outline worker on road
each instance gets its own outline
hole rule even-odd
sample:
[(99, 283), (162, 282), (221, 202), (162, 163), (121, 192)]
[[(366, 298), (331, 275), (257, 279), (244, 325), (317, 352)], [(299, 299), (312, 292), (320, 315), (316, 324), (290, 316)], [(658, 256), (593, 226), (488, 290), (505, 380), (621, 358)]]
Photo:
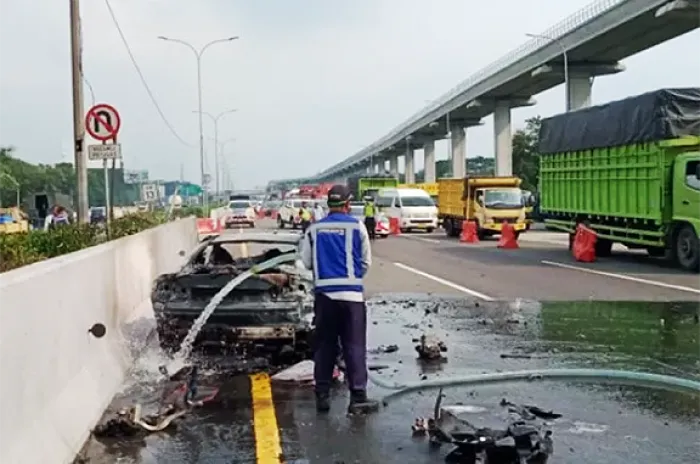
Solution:
[(371, 252), (367, 230), (363, 224), (349, 214), (351, 194), (348, 188), (342, 185), (334, 185), (328, 193), (328, 217), (311, 225), (303, 237), (300, 252), (304, 265), (313, 271), (315, 287), (315, 335), (314, 374), (317, 411), (326, 413), (330, 408), (330, 387), (338, 353), (338, 341), (340, 341), (345, 362), (350, 396), (349, 412), (359, 412), (376, 409), (379, 402), (367, 398), (367, 348), (366, 344), (367, 316), (363, 290), (363, 279), (371, 264)]
[(365, 226), (368, 232), (370, 240), (374, 240), (376, 237), (376, 210), (373, 197), (368, 196), (363, 200), (365, 200), (364, 209), (363, 211)]
[(313, 212), (314, 218), (314, 222), (317, 222), (321, 220), (325, 217), (325, 213), (323, 207), (320, 202), (316, 202)]
[(305, 233), (311, 223), (312, 218), (312, 214), (306, 202), (303, 202), (299, 211), (299, 217), (300, 217), (302, 233)]

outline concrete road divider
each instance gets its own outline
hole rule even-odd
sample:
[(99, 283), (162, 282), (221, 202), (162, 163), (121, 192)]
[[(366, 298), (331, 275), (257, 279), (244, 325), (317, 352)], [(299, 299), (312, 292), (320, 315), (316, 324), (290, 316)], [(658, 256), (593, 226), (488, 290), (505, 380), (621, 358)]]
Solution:
[[(134, 356), (146, 341), (146, 336), (154, 326), (149, 296), (153, 279), (161, 273), (174, 271), (185, 261), (179, 251), (190, 251), (197, 245), (197, 232), (194, 218), (187, 218), (105, 244), (0, 274), (0, 462), (5, 464), (48, 463), (68, 463), (72, 461), (121, 384)], [(97, 338), (95, 323), (103, 324), (106, 330)]]

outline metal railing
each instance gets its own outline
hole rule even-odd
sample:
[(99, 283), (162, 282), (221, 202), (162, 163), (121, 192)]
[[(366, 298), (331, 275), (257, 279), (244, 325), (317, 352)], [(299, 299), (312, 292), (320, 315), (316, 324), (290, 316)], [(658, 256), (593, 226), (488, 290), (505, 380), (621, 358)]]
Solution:
[(412, 124), (429, 113), (436, 110), (476, 85), (515, 64), (519, 61), (551, 44), (551, 40), (543, 38), (546, 36), (556, 41), (589, 22), (605, 14), (612, 9), (631, 0), (596, 0), (548, 29), (537, 34), (544, 37), (533, 38), (475, 73), (394, 128), (385, 136), (358, 153), (330, 168), (323, 171), (320, 176), (325, 175), (345, 167), (349, 164), (377, 151), (383, 145), (398, 135), (408, 126)]

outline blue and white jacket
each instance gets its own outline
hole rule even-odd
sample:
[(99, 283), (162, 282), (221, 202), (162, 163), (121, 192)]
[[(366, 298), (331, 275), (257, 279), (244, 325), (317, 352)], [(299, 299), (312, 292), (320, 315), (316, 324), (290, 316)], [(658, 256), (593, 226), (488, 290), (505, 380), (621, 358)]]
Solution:
[(322, 293), (330, 298), (339, 300), (360, 302), (364, 301), (363, 278), (371, 264), (371, 251), (368, 233), (365, 226), (355, 218), (346, 214), (333, 212), (321, 220), (310, 225), (302, 240), (300, 250), (301, 259), (306, 267), (314, 272), (315, 293)]

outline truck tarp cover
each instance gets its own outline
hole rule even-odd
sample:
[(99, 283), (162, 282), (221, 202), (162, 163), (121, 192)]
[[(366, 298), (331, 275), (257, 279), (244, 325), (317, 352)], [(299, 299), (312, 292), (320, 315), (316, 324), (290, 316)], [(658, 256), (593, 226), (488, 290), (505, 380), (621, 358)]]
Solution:
[(674, 89), (662, 89), (606, 104), (588, 108), (543, 119), (539, 135), (539, 154), (548, 154), (586, 150), (648, 142), (674, 138), (689, 135), (700, 135), (700, 88), (678, 88)]

